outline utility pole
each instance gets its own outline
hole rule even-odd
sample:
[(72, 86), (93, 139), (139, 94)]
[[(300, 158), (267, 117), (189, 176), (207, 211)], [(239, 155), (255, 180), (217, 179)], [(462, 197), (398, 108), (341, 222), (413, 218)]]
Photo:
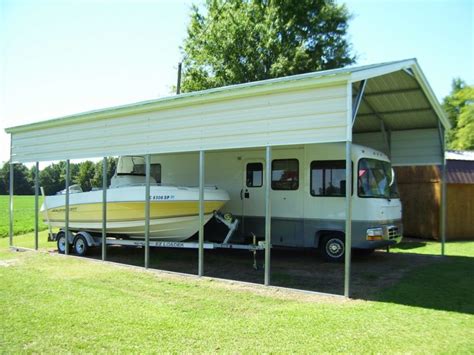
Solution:
[(177, 85), (177, 89), (176, 94), (179, 95), (181, 90), (181, 78), (182, 66), (182, 62), (179, 62), (178, 64), (178, 68)]

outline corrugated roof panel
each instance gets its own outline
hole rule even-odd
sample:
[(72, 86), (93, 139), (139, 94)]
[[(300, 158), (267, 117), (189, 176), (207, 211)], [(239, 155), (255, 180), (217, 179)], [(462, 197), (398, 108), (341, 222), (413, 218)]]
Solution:
[(366, 93), (370, 95), (371, 93), (378, 92), (390, 91), (395, 90), (418, 88), (419, 86), (416, 81), (417, 80), (402, 70), (370, 79), (370, 84), (367, 85), (366, 89)]
[(474, 184), (474, 161), (462, 160), (446, 160), (446, 166), (447, 172), (446, 181), (447, 183), (458, 184)]
[(380, 119), (373, 115), (369, 116), (358, 117), (356, 123), (353, 128), (353, 132), (355, 133), (372, 132), (376, 132), (381, 130), (381, 124)]
[(379, 113), (389, 111), (410, 110), (423, 108), (432, 109), (429, 103), (426, 99), (423, 93), (420, 90), (407, 93), (386, 94), (382, 95), (374, 96), (369, 96), (364, 99)]
[[(386, 129), (393, 131), (400, 130), (406, 130), (426, 128), (438, 128), (438, 117), (420, 86), (414, 77), (402, 70), (368, 80), (363, 100), (360, 106), (354, 127), (354, 132), (358, 133), (363, 132), (379, 131), (381, 126), (380, 119), (384, 122)], [(357, 83), (353, 86), (358, 88)]]

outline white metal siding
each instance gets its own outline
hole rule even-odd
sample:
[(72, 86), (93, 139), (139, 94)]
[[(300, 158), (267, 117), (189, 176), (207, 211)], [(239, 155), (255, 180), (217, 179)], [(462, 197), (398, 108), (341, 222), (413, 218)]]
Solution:
[(437, 165), (442, 164), (443, 153), (440, 142), (440, 137), (437, 129), (421, 129), (423, 130), (397, 131), (392, 133), (392, 155), (393, 165), (401, 166), (412, 165)]
[[(391, 160), (393, 165), (398, 166), (421, 165), (438, 165), (442, 163), (442, 152), (440, 142), (440, 137), (437, 129), (420, 129), (414, 130), (395, 131), (391, 133)], [(365, 145), (383, 152), (387, 153), (386, 145), (381, 132), (376, 132), (372, 133), (359, 133), (353, 135), (353, 141), (358, 144)]]
[(174, 152), (254, 147), (259, 146), (344, 141), (346, 137), (346, 84), (342, 84), (289, 92), (262, 95), (162, 110), (146, 113), (40, 129), (12, 134), (12, 156), (14, 162), (46, 161), (119, 155)]

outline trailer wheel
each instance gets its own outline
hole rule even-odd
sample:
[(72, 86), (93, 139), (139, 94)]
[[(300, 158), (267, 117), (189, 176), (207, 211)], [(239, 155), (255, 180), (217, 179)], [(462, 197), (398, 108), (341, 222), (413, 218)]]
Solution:
[(82, 235), (78, 235), (80, 236), (77, 236), (74, 242), (74, 249), (75, 253), (79, 256), (85, 256), (88, 250), (88, 245), (86, 239)]
[(66, 245), (66, 236), (64, 232), (62, 231), (60, 231), (57, 235), (56, 237), (57, 241), (57, 245), (58, 253), (63, 254), (65, 253)]
[(335, 235), (329, 235), (324, 237), (321, 246), (321, 252), (323, 257), (326, 261), (333, 262), (340, 262), (344, 260), (345, 248), (345, 243), (342, 236)]

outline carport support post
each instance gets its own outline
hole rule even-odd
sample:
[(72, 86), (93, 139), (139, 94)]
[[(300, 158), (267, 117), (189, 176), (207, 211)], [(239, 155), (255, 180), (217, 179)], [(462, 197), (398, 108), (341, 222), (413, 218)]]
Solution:
[(441, 186), (440, 221), (440, 226), (441, 248), (441, 255), (444, 256), (445, 254), (446, 229), (446, 161), (444, 155), (444, 149), (443, 154), (441, 170)]
[(14, 189), (14, 165), (11, 161), (11, 156), (10, 159), (10, 166), (9, 187), (9, 193), (10, 197), (9, 210), (9, 247), (13, 246), (13, 234), (14, 234), (13, 230), (14, 212), (13, 207), (14, 207), (13, 203)]
[(440, 121), (438, 121), (438, 129), (440, 142), (441, 152), (441, 179), (440, 184), (441, 194), (440, 199), (441, 199), (440, 203), (439, 230), (441, 242), (441, 255), (444, 256), (445, 254), (446, 228), (446, 168), (445, 145), (445, 131)]
[(356, 98), (356, 102), (353, 103), (352, 98), (352, 84), (348, 81), (347, 88), (347, 126), (345, 148), (345, 184), (346, 188), (345, 207), (345, 252), (344, 291), (344, 297), (350, 297), (350, 285), (351, 263), (352, 239), (352, 168), (352, 128), (357, 116), (358, 109), (364, 93), (366, 85), (366, 81), (363, 81), (359, 92)]
[(352, 234), (351, 228), (352, 222), (352, 165), (351, 161), (352, 141), (346, 141), (346, 187), (345, 210), (345, 214), (346, 218), (345, 225), (345, 263), (344, 286), (344, 296), (349, 298), (350, 292), (350, 283), (351, 261), (351, 256)]
[(105, 156), (103, 159), (102, 175), (103, 173), (102, 190), (102, 261), (106, 261), (106, 237), (107, 215), (107, 169), (107, 159)]
[(149, 268), (149, 257), (150, 255), (149, 250), (150, 228), (150, 154), (145, 155), (146, 171), (146, 180), (145, 195), (146, 193), (145, 200), (145, 259), (144, 264), (145, 262), (145, 268)]
[(39, 205), (39, 162), (36, 162), (35, 181), (35, 224), (34, 228), (35, 240), (35, 250), (38, 250), (39, 242), (38, 243), (39, 235), (39, 209), (38, 211)]
[(198, 276), (203, 276), (204, 260), (204, 250), (203, 246), (204, 242), (204, 182), (205, 160), (205, 152), (201, 150), (199, 153), (199, 233), (198, 231), (199, 236), (198, 259)]
[(265, 252), (264, 275), (264, 283), (265, 287), (270, 285), (270, 276), (271, 274), (270, 269), (271, 247), (271, 201), (270, 197), (271, 187), (271, 147), (267, 145), (266, 150), (266, 159), (265, 192)]
[(68, 255), (69, 253), (69, 197), (70, 171), (70, 159), (66, 160), (66, 165), (65, 192), (65, 241), (66, 239), (65, 248), (65, 254)]

